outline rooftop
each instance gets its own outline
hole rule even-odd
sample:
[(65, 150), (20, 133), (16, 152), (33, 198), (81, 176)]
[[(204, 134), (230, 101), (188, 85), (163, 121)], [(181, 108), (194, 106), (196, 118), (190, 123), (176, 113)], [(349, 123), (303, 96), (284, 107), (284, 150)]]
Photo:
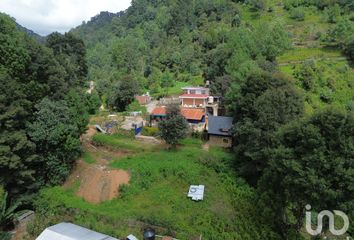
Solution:
[(119, 240), (117, 239), (88, 229), (69, 223), (59, 223), (59, 224), (49, 227), (43, 231), (39, 237), (35, 240)]
[(202, 87), (194, 87), (190, 86), (192, 87), (183, 87), (182, 90), (208, 90), (208, 88)]
[[(186, 119), (191, 120), (202, 120), (202, 119), (205, 114), (205, 113), (204, 109), (192, 108), (182, 108), (181, 111), (181, 113)], [(166, 114), (166, 107), (162, 106), (163, 107), (157, 107), (152, 111), (152, 115), (157, 116), (165, 116)]]
[(232, 136), (231, 129), (233, 125), (233, 118), (231, 117), (217, 116), (213, 116), (209, 115), (208, 118), (208, 132), (209, 134), (227, 136)]
[(197, 98), (202, 99), (206, 99), (210, 96), (207, 94), (183, 94), (178, 97), (180, 98)]

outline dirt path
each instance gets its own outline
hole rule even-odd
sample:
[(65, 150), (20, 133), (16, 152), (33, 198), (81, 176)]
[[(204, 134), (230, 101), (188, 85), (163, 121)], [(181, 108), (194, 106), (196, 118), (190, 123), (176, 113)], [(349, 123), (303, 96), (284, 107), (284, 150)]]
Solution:
[(109, 150), (102, 148), (96, 148), (91, 143), (91, 138), (96, 132), (94, 127), (90, 127), (86, 134), (81, 138), (86, 152), (88, 152), (97, 161), (93, 164), (89, 164), (80, 159), (78, 160), (74, 169), (64, 185), (65, 188), (74, 190), (77, 196), (81, 197), (88, 202), (97, 204), (102, 202), (111, 200), (119, 195), (119, 187), (122, 185), (129, 184), (130, 174), (124, 170), (112, 169), (108, 166), (110, 160), (126, 156), (128, 153)]

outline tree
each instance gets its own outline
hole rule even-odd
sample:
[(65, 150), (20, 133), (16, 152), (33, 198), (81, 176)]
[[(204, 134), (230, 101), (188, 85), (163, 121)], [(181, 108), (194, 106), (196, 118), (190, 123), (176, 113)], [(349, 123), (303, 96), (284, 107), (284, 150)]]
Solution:
[(181, 140), (186, 137), (186, 135), (188, 131), (188, 124), (186, 120), (181, 114), (179, 105), (175, 104), (172, 104), (166, 107), (166, 119), (163, 121), (159, 123), (158, 127), (160, 132), (160, 136), (173, 148), (176, 148), (176, 146), (179, 142)]
[(167, 71), (163, 73), (162, 72), (161, 83), (161, 87), (165, 89), (165, 93), (167, 97), (168, 95), (168, 89), (171, 87), (173, 87), (174, 82), (172, 74), (168, 71)]
[(139, 93), (139, 87), (138, 83), (132, 76), (128, 75), (124, 77), (123, 76), (122, 80), (118, 81), (112, 89), (110, 93), (109, 94), (108, 100), (108, 104), (110, 107), (119, 111), (125, 111), (128, 105), (132, 103), (134, 99), (135, 95)]
[(307, 204), (311, 205), (314, 210), (320, 211), (326, 209), (339, 209), (348, 214), (350, 218), (354, 216), (353, 205), (354, 190), (352, 184), (354, 180), (354, 118), (354, 114), (333, 108), (328, 108), (300, 121), (295, 121), (284, 127), (278, 133), (278, 144), (270, 152), (269, 166), (265, 171), (259, 185), (264, 203), (267, 207), (266, 213), (273, 222), (274, 218), (285, 235), (288, 235), (290, 230), (297, 232), (303, 225), (304, 209)]
[(75, 160), (81, 153), (81, 149), (80, 136), (84, 130), (83, 127), (83, 118), (73, 105), (64, 101), (58, 101), (54, 102), (48, 99), (44, 99), (41, 103), (36, 106), (37, 110), (35, 114), (35, 119), (33, 123), (29, 124), (28, 133), (32, 140), (36, 145), (36, 151), (38, 155), (36, 161), (41, 167), (36, 169), (36, 178), (37, 182), (48, 183), (52, 185), (61, 184), (69, 174)]
[(95, 91), (94, 91), (90, 94), (86, 94), (87, 103), (86, 104), (88, 107), (88, 113), (91, 114), (95, 114), (99, 109), (101, 105), (101, 101), (99, 96), (97, 92)]
[(281, 126), (302, 116), (303, 110), (303, 100), (302, 96), (295, 87), (290, 80), (281, 75), (272, 75), (265, 73), (251, 75), (241, 87), (239, 95), (235, 103), (234, 101), (236, 111), (234, 114), (235, 121), (234, 132), (236, 160), (244, 177), (251, 183), (256, 184), (258, 180), (262, 175), (268, 163), (268, 152), (273, 147), (276, 142), (276, 138), (275, 133)]
[(347, 56), (350, 61), (354, 62), (354, 33), (352, 36), (348, 38), (345, 44), (344, 48), (344, 52), (346, 56)]
[(88, 73), (88, 69), (86, 59), (86, 48), (83, 40), (70, 33), (61, 34), (56, 32), (49, 35), (46, 39), (46, 45), (53, 50), (54, 55), (56, 60), (64, 67), (67, 74), (66, 79), (70, 85), (75, 87), (79, 86), (83, 86), (86, 79)]

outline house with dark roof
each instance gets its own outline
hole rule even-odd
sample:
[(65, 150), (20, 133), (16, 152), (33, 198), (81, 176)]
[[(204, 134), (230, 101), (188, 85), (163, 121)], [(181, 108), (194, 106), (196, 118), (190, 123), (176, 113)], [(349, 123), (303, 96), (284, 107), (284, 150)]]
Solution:
[(208, 115), (207, 120), (207, 128), (209, 143), (213, 145), (228, 148), (232, 147), (232, 135), (233, 119), (232, 117), (216, 116)]

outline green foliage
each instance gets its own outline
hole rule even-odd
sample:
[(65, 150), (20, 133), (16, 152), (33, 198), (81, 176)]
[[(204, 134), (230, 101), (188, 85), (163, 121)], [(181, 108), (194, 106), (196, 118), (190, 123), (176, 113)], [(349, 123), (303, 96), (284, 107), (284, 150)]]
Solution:
[[(17, 29), (14, 20), (3, 14), (0, 14), (0, 83), (1, 92), (0, 101), (0, 180), (11, 197), (34, 194), (41, 186), (48, 184), (56, 184), (62, 182), (70, 171), (72, 162), (80, 154), (80, 144), (79, 137), (86, 129), (88, 115), (85, 96), (80, 93), (87, 73), (87, 69), (85, 57), (85, 49), (83, 42), (70, 34), (63, 35), (55, 34), (48, 37), (47, 46), (43, 46), (25, 35)], [(69, 92), (69, 89), (76, 89), (76, 91)]]
[(296, 8), (292, 8), (290, 11), (290, 16), (291, 18), (296, 20), (299, 21), (304, 21), (305, 17), (305, 13), (303, 8), (302, 7), (298, 7)]
[(135, 100), (127, 107), (126, 111), (129, 112), (142, 112), (142, 114), (146, 114), (147, 112), (147, 108), (145, 106), (141, 105), (140, 104), (137, 100)]
[(344, 47), (344, 52), (345, 54), (351, 62), (354, 62), (354, 35), (348, 38)]
[(147, 136), (158, 136), (158, 130), (159, 132), (158, 128), (153, 127), (149, 127), (145, 126), (144, 127), (142, 131), (142, 135)]
[[(13, 225), (16, 217), (20, 212), (16, 211), (20, 206), (21, 203), (17, 201), (18, 202), (13, 202), (9, 205), (10, 202), (8, 198), (8, 193), (4, 191), (2, 187), (0, 187), (0, 235), (2, 230), (8, 230), (8, 227)], [(5, 236), (6, 238), (6, 234), (2, 234)]]
[(10, 233), (4, 232), (0, 232), (0, 239), (3, 240), (11, 240), (12, 237)]
[(341, 9), (339, 5), (337, 4), (334, 5), (326, 8), (325, 7), (324, 13), (324, 17), (327, 22), (331, 23), (335, 23), (340, 19), (341, 13)]
[(101, 105), (101, 100), (97, 92), (95, 91), (90, 94), (86, 94), (87, 102), (86, 104), (88, 109), (88, 113), (92, 115), (97, 113)]
[(138, 152), (150, 150), (152, 150), (156, 147), (154, 145), (143, 143), (145, 142), (140, 142), (134, 139), (134, 137), (133, 133), (128, 137), (123, 134), (116, 134), (110, 135), (98, 134), (94, 135), (92, 139), (95, 144), (99, 146), (108, 146), (118, 150), (121, 150), (129, 152)]
[(181, 114), (179, 105), (174, 105), (172, 104), (166, 107), (166, 119), (161, 122), (160, 122), (158, 126), (161, 138), (167, 143), (171, 145), (174, 149), (179, 142), (179, 141), (186, 137), (186, 136), (188, 129), (188, 124), (184, 117)]
[(81, 148), (79, 139), (80, 135), (80, 130), (82, 122), (81, 116), (72, 115), (72, 110), (64, 101), (58, 102), (53, 102), (45, 98), (37, 107), (37, 111), (35, 115), (35, 121), (29, 125), (29, 134), (32, 140), (37, 146), (37, 151), (39, 155), (37, 160), (43, 164), (40, 169), (37, 170), (38, 178), (51, 184), (59, 184), (63, 182), (70, 172), (73, 163), (76, 158), (80, 156)]
[(59, 33), (51, 33), (46, 39), (46, 45), (53, 50), (54, 55), (58, 62), (65, 68), (68, 75), (67, 77), (73, 86), (82, 86), (87, 77), (88, 69), (85, 57), (86, 57), (86, 50), (84, 42), (79, 38), (70, 33), (66, 33), (63, 35)]
[[(354, 134), (353, 130), (354, 122), (352, 113), (348, 113), (334, 108), (327, 108), (302, 121), (293, 122), (284, 128), (279, 132), (279, 144), (271, 151), (269, 165), (264, 174), (260, 182), (260, 188), (266, 205), (268, 205), (266, 213), (270, 219), (278, 219), (278, 225), (285, 233), (293, 229), (298, 230), (302, 227), (303, 221), (303, 209), (306, 204), (311, 204), (313, 209), (340, 209), (348, 214), (350, 219), (353, 214), (353, 191), (352, 184), (354, 177), (353, 170), (353, 150)], [(269, 208), (275, 210), (277, 211), (268, 211)]]
[[(188, 145), (175, 152), (168, 151), (146, 152), (114, 161), (111, 166), (118, 169), (123, 169), (131, 173), (131, 180), (129, 184), (121, 188), (119, 197), (108, 202), (93, 205), (88, 203), (59, 187), (52, 188), (43, 190), (35, 205), (39, 212), (48, 216), (62, 216), (58, 219), (67, 219), (71, 217), (70, 221), (110, 235), (121, 239), (132, 233), (137, 237), (142, 238), (140, 222), (162, 227), (158, 233), (162, 235), (172, 235), (180, 239), (187, 239), (192, 237), (209, 236), (213, 239), (234, 239), (239, 240), (250, 239), (280, 239), (257, 214), (256, 192), (241, 180), (236, 177), (231, 170), (232, 156), (218, 148), (212, 148), (207, 152), (198, 147)], [(204, 201), (196, 203), (185, 197), (191, 183), (198, 183), (205, 184), (206, 192)]]
[(91, 164), (92, 164), (96, 162), (92, 155), (88, 152), (84, 152), (82, 156), (83, 159), (86, 163)]
[(110, 92), (108, 98), (108, 106), (121, 112), (126, 110), (126, 109), (130, 103), (131, 104), (134, 100), (135, 95), (139, 93), (139, 91), (138, 82), (131, 76), (126, 76), (118, 82), (115, 85)]
[(255, 74), (249, 77), (241, 88), (239, 96), (234, 104), (237, 106), (234, 116), (236, 122), (234, 130), (236, 161), (240, 168), (240, 172), (253, 183), (256, 183), (261, 176), (268, 163), (268, 153), (270, 148), (276, 144), (276, 138), (275, 133), (281, 126), (299, 117), (303, 114), (303, 101), (302, 96), (292, 83), (287, 79), (280, 75), (273, 75), (263, 73), (261, 74)]

